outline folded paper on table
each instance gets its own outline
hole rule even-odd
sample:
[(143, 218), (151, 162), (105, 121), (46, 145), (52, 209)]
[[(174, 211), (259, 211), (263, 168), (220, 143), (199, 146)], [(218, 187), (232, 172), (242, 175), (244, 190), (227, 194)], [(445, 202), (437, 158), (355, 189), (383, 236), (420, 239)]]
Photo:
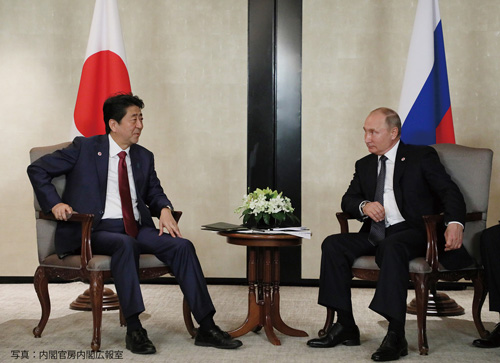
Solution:
[(312, 234), (310, 229), (306, 227), (286, 227), (282, 228), (259, 229), (251, 229), (238, 231), (238, 233), (245, 233), (266, 234), (287, 234), (296, 236), (302, 238), (310, 239)]

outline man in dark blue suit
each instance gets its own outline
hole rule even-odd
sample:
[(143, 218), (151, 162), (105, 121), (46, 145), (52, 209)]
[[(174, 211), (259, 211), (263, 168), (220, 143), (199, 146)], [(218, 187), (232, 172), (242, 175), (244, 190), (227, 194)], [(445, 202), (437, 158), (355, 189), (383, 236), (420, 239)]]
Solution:
[(363, 255), (375, 256), (380, 272), (375, 294), (369, 307), (389, 321), (388, 332), (380, 347), (371, 357), (376, 361), (396, 360), (407, 354), (408, 349), (404, 331), (406, 308), (407, 289), (409, 277), (409, 260), (426, 254), (426, 234), (422, 216), (442, 212), (447, 226), (445, 234), (446, 243), (444, 256), (439, 261), (448, 268), (458, 268), (473, 262), (462, 245), (466, 210), (463, 197), (459, 189), (446, 172), (435, 150), (427, 146), (407, 145), (400, 141), (401, 121), (396, 112), (387, 108), (379, 108), (370, 113), (364, 124), (365, 141), (370, 154), (356, 162), (354, 176), (342, 200), (341, 209), (364, 222), (359, 233), (339, 234), (328, 237), (323, 241), (319, 296), (318, 303), (337, 312), (338, 320), (323, 338), (309, 340), (308, 345), (317, 348), (333, 347), (341, 343), (345, 345), (360, 345), (360, 332), (354, 320), (350, 295), (351, 267), (356, 258)]
[[(127, 323), (126, 347), (134, 353), (151, 354), (157, 352), (138, 316), (145, 310), (137, 272), (140, 253), (154, 254), (163, 262), (170, 266), (186, 298), (195, 318), (200, 325), (195, 341), (196, 345), (230, 349), (241, 347), (241, 342), (232, 338), (215, 325), (213, 318), (215, 312), (193, 244), (188, 240), (183, 238), (178, 226), (172, 215), (173, 206), (163, 191), (155, 170), (153, 153), (137, 144), (143, 128), (143, 100), (130, 94), (120, 94), (106, 100), (103, 106), (104, 120), (107, 134), (86, 138), (78, 137), (66, 148), (40, 158), (28, 166), (28, 173), (39, 203), (44, 211), (51, 212), (59, 221), (64, 221), (74, 212), (95, 214), (91, 239), (93, 254), (111, 255), (111, 269), (122, 311)], [(61, 258), (69, 254), (79, 254), (81, 231), (71, 223), (59, 222), (56, 230), (55, 241), (56, 251)], [(60, 175), (66, 175), (66, 186), (63, 197), (59, 196), (51, 182), (53, 178)], [(152, 216), (159, 217), (159, 230), (155, 226)], [(123, 189), (124, 182), (127, 189)]]
[[(500, 267), (499, 263), (500, 259), (500, 223), (483, 231), (480, 242), (481, 250), (481, 257), (485, 272), (489, 296), (489, 310), (492, 311), (500, 312)], [(498, 323), (490, 334), (485, 339), (477, 339), (473, 341), (473, 345), (480, 348), (496, 348), (500, 347), (500, 323)]]

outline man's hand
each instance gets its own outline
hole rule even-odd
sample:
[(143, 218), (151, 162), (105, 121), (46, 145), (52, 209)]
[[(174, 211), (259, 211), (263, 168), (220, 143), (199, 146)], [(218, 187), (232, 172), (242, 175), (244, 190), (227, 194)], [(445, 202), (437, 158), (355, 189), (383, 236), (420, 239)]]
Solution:
[(163, 208), (159, 219), (159, 236), (161, 236), (164, 232), (164, 228), (166, 228), (169, 234), (173, 237), (182, 237), (182, 235), (180, 231), (177, 223), (173, 217), (172, 214), (171, 210), (168, 208)]
[(446, 242), (445, 245), (445, 251), (455, 250), (461, 247), (463, 240), (463, 228), (460, 224), (456, 223), (449, 223), (444, 234)]
[(70, 218), (73, 213), (73, 211), (72, 207), (67, 204), (63, 203), (58, 203), (51, 209), (52, 213), (57, 220), (62, 220), (67, 221), (69, 217)]
[(376, 222), (384, 221), (385, 217), (385, 210), (383, 206), (378, 202), (370, 202), (364, 205), (362, 212)]

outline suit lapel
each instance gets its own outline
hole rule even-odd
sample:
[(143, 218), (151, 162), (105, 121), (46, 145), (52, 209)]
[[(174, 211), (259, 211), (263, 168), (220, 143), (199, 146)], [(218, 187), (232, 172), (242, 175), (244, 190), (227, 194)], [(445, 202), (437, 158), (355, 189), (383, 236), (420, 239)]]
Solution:
[(96, 142), (94, 146), (95, 150), (94, 151), (97, 173), (99, 181), (99, 189), (101, 204), (104, 208), (105, 204), (106, 196), (108, 174), (109, 154), (109, 142), (108, 135), (103, 135), (100, 137), (96, 138)]
[(403, 203), (401, 184), (401, 179), (403, 175), (407, 164), (406, 159), (407, 157), (405, 144), (401, 141), (399, 145), (398, 150), (396, 156), (394, 171), (393, 182), (393, 186), (396, 202), (401, 212)]
[(377, 181), (378, 167), (378, 156), (374, 154), (372, 154), (371, 153), (369, 162), (367, 168), (368, 176), (368, 183), (370, 199), (373, 200), (375, 193)]
[(139, 154), (136, 145), (131, 145), (130, 150), (130, 156), (133, 174), (136, 190), (137, 197), (140, 198), (140, 194), (141, 188), (144, 183), (144, 180), (143, 175), (141, 171), (141, 159)]

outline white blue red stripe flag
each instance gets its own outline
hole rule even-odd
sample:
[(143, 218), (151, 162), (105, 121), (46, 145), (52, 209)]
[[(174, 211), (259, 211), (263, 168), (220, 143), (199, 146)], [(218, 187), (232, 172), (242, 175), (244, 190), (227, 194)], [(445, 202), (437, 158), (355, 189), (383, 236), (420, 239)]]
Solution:
[(131, 92), (129, 76), (126, 64), (125, 50), (123, 41), (118, 9), (117, 0), (96, 0), (89, 38), (74, 113), (74, 126), (72, 132), (73, 136), (82, 135), (86, 137), (105, 133), (102, 108), (104, 101), (112, 95), (119, 93), (127, 93)]
[(403, 123), (402, 130), (402, 141), (412, 144), (428, 145), (439, 143), (455, 143), (452, 114), (444, 46), (442, 25), (440, 16), (438, 0), (419, 0), (416, 13), (399, 107), (399, 114)]

